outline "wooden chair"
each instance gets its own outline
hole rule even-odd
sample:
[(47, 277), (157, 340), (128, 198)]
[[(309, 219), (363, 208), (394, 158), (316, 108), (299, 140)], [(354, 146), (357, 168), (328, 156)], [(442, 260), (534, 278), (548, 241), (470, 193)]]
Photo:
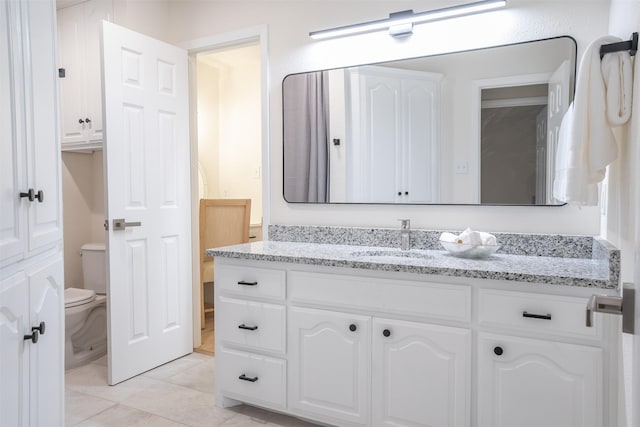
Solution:
[(203, 329), (205, 322), (205, 312), (212, 312), (214, 309), (212, 305), (205, 307), (204, 298), (204, 283), (214, 283), (214, 268), (213, 257), (205, 256), (205, 250), (207, 249), (243, 243), (248, 243), (249, 237), (251, 199), (201, 199), (200, 204), (199, 229), (200, 241), (200, 269), (201, 291), (201, 324)]

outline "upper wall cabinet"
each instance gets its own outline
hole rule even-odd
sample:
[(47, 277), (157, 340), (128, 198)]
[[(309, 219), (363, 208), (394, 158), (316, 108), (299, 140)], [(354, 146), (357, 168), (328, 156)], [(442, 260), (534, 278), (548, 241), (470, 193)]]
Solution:
[(57, 17), (58, 23), (59, 65), (61, 139), (62, 150), (87, 149), (101, 147), (104, 136), (102, 120), (102, 98), (100, 62), (100, 33), (102, 20), (112, 20), (112, 5), (110, 0), (91, 0), (58, 10)]
[(45, 2), (0, 2), (0, 135), (2, 142), (0, 146), (0, 266), (19, 261), (42, 252), (59, 244), (62, 234), (60, 171), (60, 158), (58, 140), (55, 58), (55, 27), (53, 1)]

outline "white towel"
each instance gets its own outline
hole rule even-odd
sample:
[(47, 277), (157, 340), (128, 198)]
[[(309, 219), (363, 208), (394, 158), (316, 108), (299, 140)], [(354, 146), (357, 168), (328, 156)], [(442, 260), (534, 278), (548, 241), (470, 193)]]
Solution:
[(615, 127), (625, 124), (629, 119), (631, 115), (632, 89), (632, 67), (630, 55), (628, 51), (623, 51), (606, 54), (602, 59), (601, 64), (601, 69), (604, 81), (606, 93), (606, 105), (607, 119), (610, 125)]
[(553, 193), (555, 199), (578, 205), (596, 205), (598, 200), (597, 193), (597, 184), (604, 178), (607, 165), (617, 157), (617, 146), (607, 118), (606, 109), (606, 92), (601, 69), (601, 62), (599, 52), (601, 45), (620, 41), (620, 38), (605, 36), (594, 41), (588, 46), (581, 61), (576, 84), (575, 97), (564, 118), (559, 132)]

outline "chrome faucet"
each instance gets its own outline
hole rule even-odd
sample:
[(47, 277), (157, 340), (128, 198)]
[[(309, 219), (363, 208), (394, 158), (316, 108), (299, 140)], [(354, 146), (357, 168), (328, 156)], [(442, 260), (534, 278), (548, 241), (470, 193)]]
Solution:
[(410, 250), (411, 243), (410, 240), (410, 219), (398, 219), (401, 223), (401, 250), (406, 251)]

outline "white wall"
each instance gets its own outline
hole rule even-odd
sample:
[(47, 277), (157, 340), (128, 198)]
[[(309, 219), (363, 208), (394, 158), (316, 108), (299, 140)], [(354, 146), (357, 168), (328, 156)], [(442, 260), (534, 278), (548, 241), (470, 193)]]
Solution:
[[(270, 133), (271, 141), (271, 218), (273, 223), (356, 225), (394, 225), (397, 215), (411, 215), (417, 228), (458, 228), (464, 225), (496, 231), (527, 231), (598, 234), (598, 209), (520, 207), (516, 208), (424, 206), (327, 206), (289, 205), (282, 199), (281, 106), (281, 79), (289, 73), (391, 59), (568, 34), (576, 38), (579, 44), (579, 56), (590, 39), (607, 32), (608, 2), (592, 0), (523, 1), (511, 0), (507, 9), (495, 13), (416, 27), (415, 33), (410, 39), (394, 40), (383, 34), (366, 35), (323, 42), (312, 42), (308, 37), (308, 31), (351, 23), (356, 21), (381, 18), (394, 11), (412, 8), (417, 11), (425, 10), (425, 2), (413, 1), (396, 2), (391, 10), (387, 2), (350, 0), (332, 1), (198, 1), (152, 2), (125, 0), (116, 0), (116, 22), (175, 43), (263, 24), (269, 24), (271, 84)], [(452, 2), (440, 1), (430, 3), (429, 8), (445, 6)]]
[(170, 3), (170, 41), (177, 43), (265, 24), (269, 27), (270, 113), (271, 222), (285, 224), (307, 224), (395, 226), (398, 216), (411, 218), (416, 228), (460, 228), (466, 226), (494, 231), (518, 231), (599, 234), (599, 212), (596, 208), (548, 207), (407, 206), (326, 206), (287, 204), (282, 197), (282, 125), (281, 82), (285, 75), (292, 73), (366, 63), (550, 37), (568, 34), (577, 39), (580, 56), (588, 42), (608, 30), (609, 2), (596, 0), (567, 0), (561, 1), (511, 0), (506, 9), (487, 14), (417, 26), (412, 37), (396, 41), (384, 33), (370, 34), (320, 42), (312, 41), (308, 36), (309, 31), (385, 17), (391, 12), (408, 9), (418, 11), (454, 4), (449, 1), (396, 1), (391, 7), (389, 2), (356, 0), (256, 1), (243, 0), (227, 1), (182, 1)]
[(65, 288), (72, 287), (83, 287), (80, 247), (86, 243), (103, 243), (105, 239), (103, 224), (105, 216), (104, 211), (104, 203), (102, 151), (97, 151), (92, 154), (62, 152), (62, 170), (64, 245), (64, 258)]

